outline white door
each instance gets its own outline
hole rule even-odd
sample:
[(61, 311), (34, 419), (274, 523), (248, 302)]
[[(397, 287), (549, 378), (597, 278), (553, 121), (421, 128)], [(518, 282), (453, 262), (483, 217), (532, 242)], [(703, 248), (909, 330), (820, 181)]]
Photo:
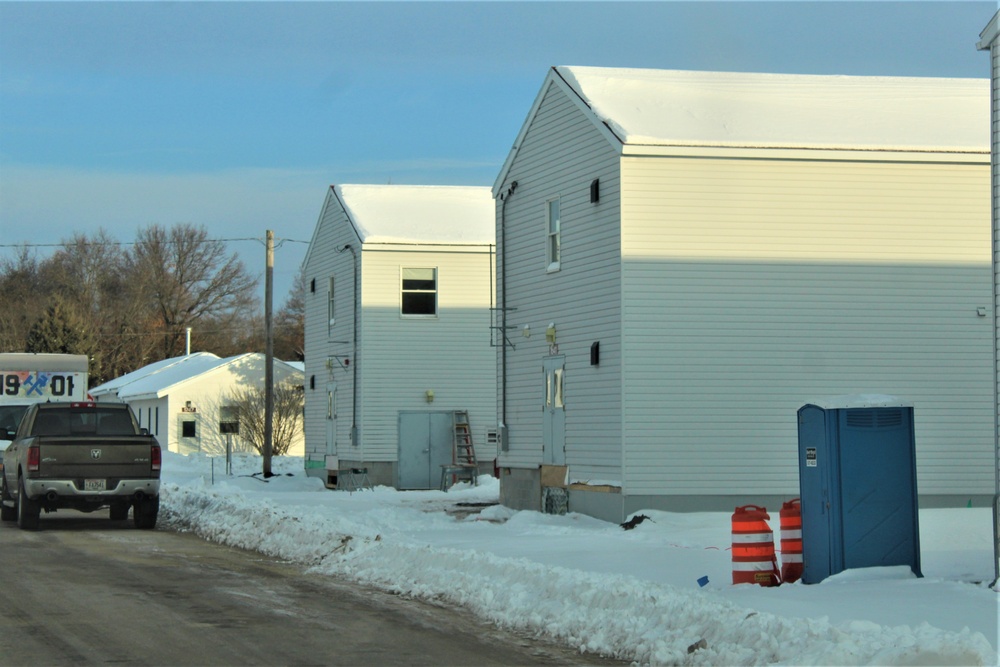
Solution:
[(564, 356), (543, 358), (544, 395), (543, 414), (543, 463), (550, 465), (565, 465), (566, 461), (565, 450)]
[(326, 449), (325, 453), (328, 455), (337, 455), (337, 383), (327, 383), (327, 410), (325, 426), (326, 426)]

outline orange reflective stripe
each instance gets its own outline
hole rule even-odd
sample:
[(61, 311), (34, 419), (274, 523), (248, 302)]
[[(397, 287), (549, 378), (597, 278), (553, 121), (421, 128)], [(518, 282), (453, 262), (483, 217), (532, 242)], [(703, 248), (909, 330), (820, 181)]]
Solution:
[(772, 544), (765, 546), (746, 546), (738, 548), (734, 547), (732, 554), (733, 561), (740, 559), (755, 559), (764, 558), (769, 559), (773, 557), (775, 552)]

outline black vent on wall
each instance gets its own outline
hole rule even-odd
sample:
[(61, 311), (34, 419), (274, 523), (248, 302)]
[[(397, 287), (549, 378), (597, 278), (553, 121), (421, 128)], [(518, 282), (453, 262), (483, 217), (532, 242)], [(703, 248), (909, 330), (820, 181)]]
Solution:
[(595, 203), (599, 202), (600, 192), (599, 179), (594, 179), (590, 185), (590, 202)]
[(315, 293), (316, 289), (316, 283), (315, 279), (312, 279), (311, 282), (311, 288), (310, 288), (312, 293)]

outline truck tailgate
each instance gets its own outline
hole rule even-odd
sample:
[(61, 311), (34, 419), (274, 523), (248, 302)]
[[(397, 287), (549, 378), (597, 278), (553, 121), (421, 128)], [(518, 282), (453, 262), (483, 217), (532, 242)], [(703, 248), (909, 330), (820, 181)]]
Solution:
[(62, 479), (91, 478), (126, 479), (159, 477), (159, 470), (152, 470), (152, 447), (148, 437), (118, 436), (104, 438), (98, 442), (83, 440), (73, 437), (49, 437), (38, 438), (40, 470), (27, 476), (36, 479)]

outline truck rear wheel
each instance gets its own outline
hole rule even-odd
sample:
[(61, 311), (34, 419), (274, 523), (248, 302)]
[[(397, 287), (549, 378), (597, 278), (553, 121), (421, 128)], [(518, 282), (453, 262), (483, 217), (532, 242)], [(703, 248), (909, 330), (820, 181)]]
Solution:
[(157, 520), (159, 505), (159, 497), (145, 497), (134, 502), (133, 507), (133, 518), (135, 527), (141, 529), (154, 529)]
[(23, 480), (19, 478), (18, 498), (17, 509), (17, 523), (20, 528), (26, 530), (33, 530), (38, 528), (40, 512), (40, 506), (38, 502), (28, 499), (24, 487)]

